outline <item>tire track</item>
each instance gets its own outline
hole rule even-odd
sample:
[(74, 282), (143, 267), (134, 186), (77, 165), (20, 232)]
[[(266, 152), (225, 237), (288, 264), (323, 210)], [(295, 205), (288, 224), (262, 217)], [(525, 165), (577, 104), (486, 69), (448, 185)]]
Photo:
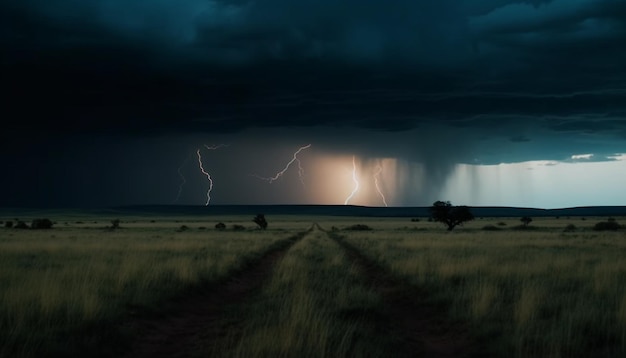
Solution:
[(184, 296), (167, 304), (173, 307), (166, 316), (155, 316), (140, 318), (128, 323), (125, 328), (141, 333), (123, 357), (149, 357), (153, 358), (178, 357), (192, 357), (205, 347), (211, 344), (210, 337), (217, 337), (222, 334), (220, 320), (223, 316), (225, 307), (245, 300), (265, 282), (271, 275), (274, 267), (294, 244), (302, 239), (313, 230), (312, 226), (308, 231), (297, 234), (271, 250), (254, 262), (247, 265), (238, 272), (230, 276), (223, 282), (212, 285), (207, 289)]
[(416, 287), (408, 284), (393, 276), (390, 272), (362, 254), (357, 248), (347, 243), (341, 235), (324, 230), (318, 225), (313, 224), (322, 230), (344, 250), (348, 258), (352, 260), (364, 275), (367, 281), (376, 292), (381, 295), (384, 306), (384, 313), (391, 325), (391, 329), (399, 335), (405, 343), (412, 356), (419, 357), (461, 357), (465, 358), (484, 357), (479, 351), (477, 343), (473, 341), (466, 327), (447, 321), (445, 317), (446, 313), (440, 308), (424, 303), (426, 294)]

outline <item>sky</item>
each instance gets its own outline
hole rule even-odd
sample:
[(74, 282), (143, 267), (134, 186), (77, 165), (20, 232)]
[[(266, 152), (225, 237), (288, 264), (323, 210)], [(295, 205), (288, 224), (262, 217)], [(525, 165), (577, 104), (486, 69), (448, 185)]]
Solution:
[(323, 204), (381, 206), (427, 206), (440, 199), (461, 205), (554, 208), (596, 205), (626, 205), (626, 0), (298, 0), (0, 0), (0, 112), (4, 122), (0, 127), (0, 207), (101, 207), (142, 204), (211, 205), (232, 204)]

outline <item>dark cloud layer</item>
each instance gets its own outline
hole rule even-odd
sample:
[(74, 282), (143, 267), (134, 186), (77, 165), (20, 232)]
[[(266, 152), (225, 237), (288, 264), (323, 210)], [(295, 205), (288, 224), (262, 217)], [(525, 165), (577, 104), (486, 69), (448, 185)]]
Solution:
[(338, 124), (382, 130), (405, 130), (428, 120), (458, 122), (479, 115), (520, 115), (565, 116), (596, 115), (601, 118), (612, 112), (625, 112), (626, 4), (622, 1), (395, 1), (393, 5), (380, 1), (212, 1), (43, 1), (29, 0), (2, 4), (3, 86), (14, 95), (5, 99), (15, 127), (36, 119), (39, 126), (55, 128), (66, 123), (77, 130), (118, 130), (122, 122), (137, 131), (206, 130), (238, 130), (254, 125), (264, 126)]
[[(438, 182), (455, 162), (495, 163), (534, 159), (565, 159), (584, 150), (596, 151), (600, 157), (626, 151), (626, 6), (625, 0), (399, 0), (395, 1), (357, 0), (336, 1), (326, 0), (170, 0), (24, 0), (0, 2), (0, 88), (7, 94), (0, 101), (6, 122), (0, 132), (6, 153), (26, 135), (45, 139), (50, 133), (144, 138), (168, 136), (241, 134), (248, 137), (285, 128), (303, 128), (300, 141), (318, 140), (332, 147), (358, 150), (372, 156), (389, 155), (424, 162)], [(327, 127), (341, 131), (362, 130), (360, 138), (329, 137)], [(380, 132), (389, 145), (368, 147)], [(455, 149), (429, 151), (432, 142)], [(397, 137), (410, 142), (401, 146)]]

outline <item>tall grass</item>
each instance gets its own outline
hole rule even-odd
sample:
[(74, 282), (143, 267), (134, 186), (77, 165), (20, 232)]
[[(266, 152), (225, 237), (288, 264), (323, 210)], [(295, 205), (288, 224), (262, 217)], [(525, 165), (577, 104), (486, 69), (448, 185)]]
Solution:
[(339, 246), (323, 232), (314, 231), (291, 249), (276, 268), (268, 284), (238, 314), (243, 323), (217, 345), (208, 355), (224, 357), (386, 357), (392, 351), (400, 353), (392, 338), (377, 323), (381, 300), (379, 296), (365, 285), (359, 269), (348, 260)]
[(626, 357), (626, 239), (622, 233), (596, 233), (565, 234), (552, 231), (514, 232), (491, 232), (468, 230), (452, 233), (430, 230), (426, 232), (385, 231), (367, 233), (347, 233), (348, 242), (411, 283), (426, 288), (433, 299), (449, 304), (451, 317), (471, 321), (484, 338), (496, 343), (494, 347), (498, 355), (510, 355), (518, 357), (570, 357), (575, 356)]
[(123, 343), (127, 337), (117, 325), (123, 316), (146, 311), (158, 311), (164, 309), (161, 305), (165, 300), (193, 287), (221, 279), (277, 242), (286, 239), (289, 235), (268, 231), (225, 232), (209, 231), (196, 231), (178, 232), (172, 229), (138, 226), (112, 231), (99, 228), (61, 228), (48, 231), (4, 230), (0, 239), (0, 346), (0, 357), (68, 356), (80, 352), (104, 356), (112, 353), (112, 342)]

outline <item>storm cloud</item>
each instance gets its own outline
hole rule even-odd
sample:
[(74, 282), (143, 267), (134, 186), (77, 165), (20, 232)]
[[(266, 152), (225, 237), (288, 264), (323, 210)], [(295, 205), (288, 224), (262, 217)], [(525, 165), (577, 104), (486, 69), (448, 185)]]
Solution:
[(626, 152), (626, 1), (614, 0), (508, 0), (456, 1), (398, 0), (393, 2), (370, 0), (318, 1), (264, 0), (89, 0), (24, 0), (0, 3), (0, 60), (3, 92), (11, 95), (2, 97), (3, 116), (9, 120), (0, 133), (7, 156), (15, 157), (15, 143), (35, 138), (46, 144), (51, 134), (72, 138), (119, 138), (121, 142), (168, 137), (184, 144), (190, 137), (237, 138), (245, 142), (289, 132), (290, 144), (315, 142), (341, 154), (357, 153), (366, 158), (394, 157), (422, 164), (431, 185), (443, 181), (456, 163), (492, 164), (530, 160), (566, 160), (579, 153), (594, 153), (598, 159)]

